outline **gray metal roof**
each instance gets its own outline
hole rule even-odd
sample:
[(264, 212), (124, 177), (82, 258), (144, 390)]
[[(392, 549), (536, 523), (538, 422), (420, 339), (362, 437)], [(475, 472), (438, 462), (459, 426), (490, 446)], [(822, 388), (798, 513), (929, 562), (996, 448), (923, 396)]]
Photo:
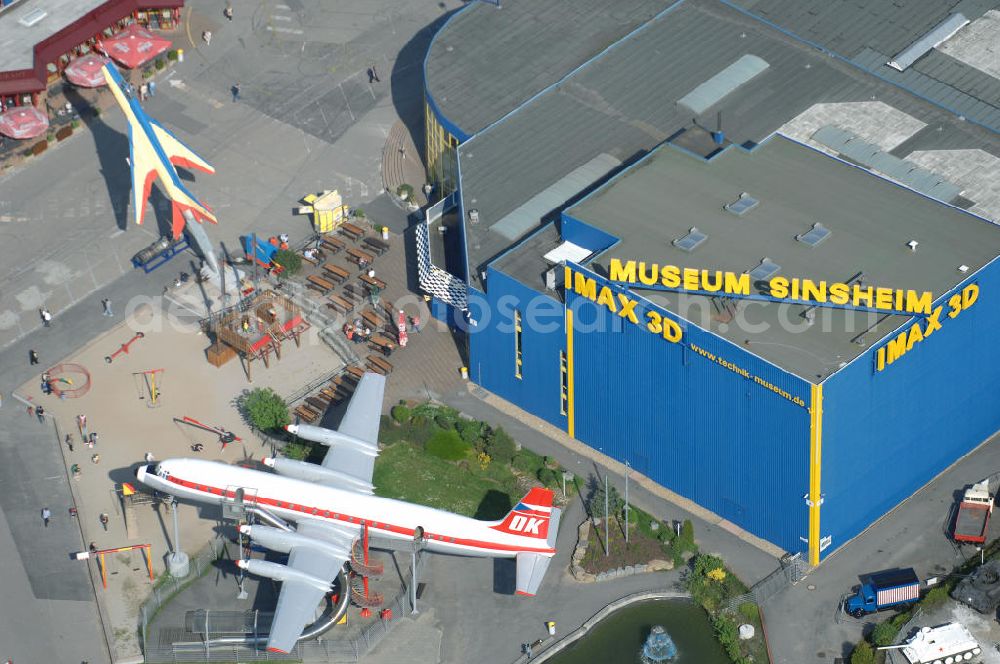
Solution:
[(863, 74), (848, 65), (825, 56), (732, 9), (708, 0), (688, 0), (671, 12), (658, 18), (558, 85), (459, 147), (464, 209), (478, 208), (483, 222), (467, 226), (471, 284), (478, 287), (478, 274), (488, 261), (507, 249), (511, 241), (488, 228), (526, 201), (603, 152), (627, 163), (692, 123), (692, 113), (676, 102), (745, 54), (756, 55), (770, 66), (750, 83), (735, 90), (694, 120), (714, 128), (716, 110), (723, 109), (727, 138), (737, 144), (747, 141), (760, 142), (784, 123), (818, 102), (867, 101), (874, 97), (932, 126), (934, 131), (921, 132), (906, 144), (909, 150), (920, 150), (924, 142), (937, 145), (942, 135), (950, 136), (949, 146), (982, 148), (1000, 156), (1000, 143), (992, 137), (952, 128), (962, 123), (917, 98)]
[(1000, 133), (1000, 80), (934, 48), (901, 73), (887, 66), (891, 56), (907, 49), (954, 13), (960, 13), (973, 22), (988, 10), (1000, 8), (1000, 0), (908, 0), (904, 2), (834, 2), (830, 0), (730, 0), (753, 14), (773, 23), (802, 39), (822, 46), (867, 70), (991, 129)]
[[(593, 262), (605, 269), (611, 257), (714, 270), (749, 271), (767, 257), (783, 276), (842, 282), (863, 271), (865, 285), (932, 291), (938, 297), (966, 277), (957, 267), (966, 264), (973, 272), (1000, 254), (1000, 227), (935, 202), (778, 135), (751, 153), (732, 148), (708, 163), (668, 145), (566, 213), (621, 238), (622, 242)], [(870, 324), (867, 313), (828, 309), (814, 310), (816, 323), (806, 326), (802, 306), (743, 302), (739, 310), (749, 323), (767, 323), (767, 331), (751, 332), (749, 326), (715, 320), (710, 299), (642, 290), (644, 296), (754, 352), (770, 362), (815, 383), (867, 349), (854, 341)], [(671, 243), (694, 224), (709, 238), (689, 254)], [(746, 190), (761, 203), (739, 219), (722, 208)], [(906, 317), (890, 315), (864, 336), (868, 345), (898, 327)], [(832, 232), (820, 245), (811, 248), (795, 239), (818, 222)], [(915, 253), (906, 246), (911, 238), (920, 242)]]
[[(0, 13), (0, 71), (9, 71), (29, 69), (34, 65), (33, 52), (34, 46), (55, 34), (91, 11), (104, 4), (107, 0), (35, 0), (31, 2), (21, 2), (5, 10)], [(20, 22), (24, 17), (39, 10), (45, 11), (46, 16), (29, 28)]]
[(473, 2), (454, 16), (435, 37), (426, 59), (427, 88), (443, 115), (470, 135), (489, 125), (647, 21), (669, 4), (661, 0), (504, 0), (501, 9), (483, 2)]

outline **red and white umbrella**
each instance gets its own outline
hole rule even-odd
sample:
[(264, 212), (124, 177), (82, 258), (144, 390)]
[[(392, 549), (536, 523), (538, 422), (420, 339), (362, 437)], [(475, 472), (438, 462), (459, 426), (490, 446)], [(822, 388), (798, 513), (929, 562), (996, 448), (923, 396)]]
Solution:
[(129, 68), (135, 68), (152, 59), (170, 47), (171, 41), (155, 34), (137, 24), (133, 23), (113, 38), (102, 41), (101, 47), (106, 54)]
[(45, 133), (49, 126), (49, 119), (42, 111), (30, 106), (13, 107), (0, 115), (0, 133), (15, 139), (26, 139), (33, 138)]
[(109, 62), (109, 58), (94, 53), (90, 53), (81, 57), (75, 58), (70, 62), (64, 70), (64, 74), (69, 81), (79, 86), (92, 88), (101, 86), (106, 84), (102, 71), (103, 66)]

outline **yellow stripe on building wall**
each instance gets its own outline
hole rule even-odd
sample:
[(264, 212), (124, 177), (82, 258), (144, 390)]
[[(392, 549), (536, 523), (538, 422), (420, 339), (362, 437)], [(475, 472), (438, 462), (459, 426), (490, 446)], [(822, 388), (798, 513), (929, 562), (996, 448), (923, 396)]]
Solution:
[(567, 433), (571, 438), (575, 438), (574, 407), (574, 364), (573, 341), (573, 315), (572, 310), (566, 307), (566, 322), (567, 340), (566, 351), (567, 373)]
[(820, 513), (822, 496), (821, 489), (822, 446), (823, 399), (822, 385), (812, 385), (810, 411), (810, 443), (809, 532), (808, 541), (809, 565), (816, 566), (820, 561)]

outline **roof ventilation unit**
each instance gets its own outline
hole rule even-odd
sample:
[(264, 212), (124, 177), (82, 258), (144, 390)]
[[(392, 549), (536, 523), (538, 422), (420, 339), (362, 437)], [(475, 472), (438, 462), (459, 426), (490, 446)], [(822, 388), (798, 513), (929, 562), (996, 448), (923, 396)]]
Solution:
[(832, 232), (820, 223), (818, 222), (813, 224), (812, 229), (803, 234), (796, 235), (796, 240), (811, 247), (814, 247), (827, 238)]
[(545, 286), (547, 290), (555, 290), (556, 286), (556, 269), (552, 268), (545, 272)]
[(780, 271), (780, 266), (772, 261), (769, 257), (764, 257), (759, 265), (749, 272), (750, 276), (753, 281), (765, 281)]
[(966, 273), (969, 269), (969, 266), (963, 264), (958, 267), (958, 271), (962, 273)]
[(674, 239), (672, 242), (673, 245), (687, 252), (691, 252), (707, 239), (707, 235), (700, 231), (695, 227), (691, 227), (688, 234), (682, 237)]
[(47, 17), (47, 12), (39, 8), (35, 8), (20, 18), (18, 22), (25, 27), (32, 27)]
[(919, 243), (915, 240), (911, 240), (907, 242), (907, 245), (912, 252), (916, 251)]
[(747, 192), (741, 192), (738, 199), (731, 203), (727, 203), (724, 207), (725, 210), (737, 216), (742, 216), (754, 208), (759, 204), (759, 200), (754, 198)]
[(469, 209), (468, 215), (470, 223), (477, 224), (479, 223), (479, 212), (477, 208)]

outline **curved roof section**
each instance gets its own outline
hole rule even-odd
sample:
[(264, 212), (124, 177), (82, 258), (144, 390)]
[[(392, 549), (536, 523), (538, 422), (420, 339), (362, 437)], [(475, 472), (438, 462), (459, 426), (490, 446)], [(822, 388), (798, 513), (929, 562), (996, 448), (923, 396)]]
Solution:
[(425, 61), (426, 90), (443, 116), (469, 137), (510, 112), (670, 6), (668, 0), (505, 0), (501, 9), (484, 2), (474, 2), (453, 16), (434, 38)]

